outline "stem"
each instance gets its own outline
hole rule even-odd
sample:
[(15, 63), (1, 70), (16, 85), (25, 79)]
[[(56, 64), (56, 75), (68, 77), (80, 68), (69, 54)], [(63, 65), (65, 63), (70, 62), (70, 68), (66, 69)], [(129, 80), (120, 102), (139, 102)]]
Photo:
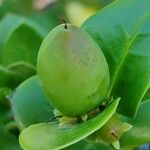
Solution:
[(65, 29), (68, 29), (67, 23), (65, 19), (62, 19), (62, 21), (65, 25)]

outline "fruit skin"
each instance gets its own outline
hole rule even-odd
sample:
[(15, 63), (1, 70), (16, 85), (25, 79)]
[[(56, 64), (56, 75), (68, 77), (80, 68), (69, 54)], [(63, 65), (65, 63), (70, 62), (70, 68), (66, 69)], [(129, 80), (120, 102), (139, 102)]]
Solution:
[(110, 78), (109, 75), (109, 71), (107, 63), (105, 57), (100, 48), (96, 43), (90, 36), (89, 34), (79, 28), (69, 24), (67, 24), (67, 28), (63, 24), (54, 28), (48, 35), (44, 40), (40, 48), (37, 61), (37, 74), (40, 80), (45, 91), (49, 98), (56, 107), (59, 110), (66, 115), (71, 116), (78, 116), (86, 113), (94, 109), (100, 105), (104, 101), (106, 96)]

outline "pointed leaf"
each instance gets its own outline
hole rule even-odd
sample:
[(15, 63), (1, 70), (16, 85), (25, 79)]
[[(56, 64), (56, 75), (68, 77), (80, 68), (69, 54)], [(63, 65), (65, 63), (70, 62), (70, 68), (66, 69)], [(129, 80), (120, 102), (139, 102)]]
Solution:
[(94, 118), (87, 121), (87, 122), (75, 125), (61, 126), (57, 125), (59, 124), (55, 122), (47, 123), (43, 123), (35, 125), (33, 125), (29, 127), (24, 130), (23, 131), (20, 136), (20, 143), (22, 148), (26, 150), (42, 150), (40, 149), (47, 150), (60, 149), (66, 147), (79, 141), (83, 139), (97, 130), (101, 127), (108, 121), (115, 111), (117, 107), (118, 103), (118, 100), (116, 100), (101, 113)]
[(150, 23), (150, 12), (149, 14), (150, 6), (150, 0), (143, 0), (141, 3), (141, 0), (117, 0), (112, 3), (87, 20), (82, 26), (82, 29), (86, 30), (95, 40), (99, 45), (102, 49), (106, 57), (110, 69), (111, 81), (110, 88), (107, 96), (122, 97), (118, 108), (119, 112), (130, 117), (134, 116), (141, 100), (150, 86), (150, 27), (149, 29)]

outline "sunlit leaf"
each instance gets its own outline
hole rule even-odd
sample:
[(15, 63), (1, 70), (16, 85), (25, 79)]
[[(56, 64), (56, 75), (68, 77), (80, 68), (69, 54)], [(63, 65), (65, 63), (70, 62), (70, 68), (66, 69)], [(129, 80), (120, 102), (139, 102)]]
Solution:
[(132, 117), (134, 116), (138, 108), (139, 104), (146, 92), (150, 86), (150, 25), (150, 0), (143, 0), (141, 3), (141, 0), (117, 0), (112, 3), (87, 20), (82, 26), (82, 29), (86, 30), (95, 40), (99, 45), (102, 49), (107, 59), (110, 71), (111, 81), (110, 88), (108, 92), (108, 96), (121, 97), (121, 100), (118, 109), (119, 112), (127, 116)]
[(37, 150), (42, 150), (40, 149), (46, 150), (50, 150), (63, 148), (75, 143), (83, 139), (91, 134), (97, 130), (101, 127), (108, 121), (115, 111), (117, 107), (118, 103), (118, 100), (115, 100), (111, 105), (107, 107), (104, 111), (92, 119), (91, 119), (86, 122), (80, 124), (70, 125), (58, 126), (60, 125), (56, 122), (44, 123), (33, 125), (29, 127), (24, 130), (23, 131), (20, 136), (20, 143), (22, 148), (26, 150), (28, 149)]

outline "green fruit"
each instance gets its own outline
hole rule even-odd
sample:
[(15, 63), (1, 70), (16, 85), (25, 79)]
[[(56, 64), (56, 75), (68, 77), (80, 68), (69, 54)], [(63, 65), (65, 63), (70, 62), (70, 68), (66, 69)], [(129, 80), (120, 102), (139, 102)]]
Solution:
[(84, 31), (79, 28), (69, 24), (66, 26), (62, 24), (54, 28), (48, 35), (44, 40), (42, 44), (38, 55), (37, 64), (37, 73), (45, 91), (49, 98), (53, 103), (60, 111), (66, 115), (71, 116), (76, 116), (84, 114), (94, 109), (100, 105), (104, 101), (106, 96), (109, 83), (109, 71), (107, 63), (104, 55), (99, 47), (93, 39)]

